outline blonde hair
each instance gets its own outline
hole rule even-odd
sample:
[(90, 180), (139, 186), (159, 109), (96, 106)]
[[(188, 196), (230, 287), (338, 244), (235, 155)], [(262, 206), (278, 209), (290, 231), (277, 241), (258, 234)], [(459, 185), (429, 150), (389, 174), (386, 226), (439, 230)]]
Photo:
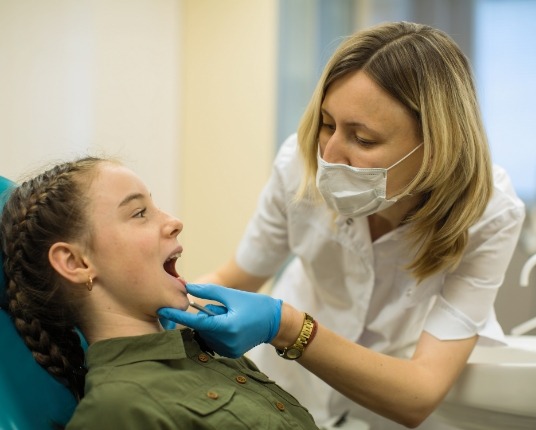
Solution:
[(411, 223), (410, 235), (416, 251), (416, 257), (407, 267), (419, 281), (444, 269), (452, 269), (459, 263), (468, 240), (468, 230), (481, 216), (490, 198), (492, 190), (492, 169), (488, 145), (481, 118), (469, 62), (453, 40), (443, 32), (425, 25), (403, 22), (384, 24), (359, 32), (348, 38), (340, 45), (327, 64), (299, 125), (298, 134), (299, 147), (305, 163), (305, 174), (297, 198), (317, 194), (315, 182), (321, 104), (330, 84), (350, 72), (362, 70), (375, 82), (414, 114), (421, 131), (424, 150), (423, 162), (416, 176), (408, 187), (408, 192), (422, 194), (422, 201), (406, 220)]

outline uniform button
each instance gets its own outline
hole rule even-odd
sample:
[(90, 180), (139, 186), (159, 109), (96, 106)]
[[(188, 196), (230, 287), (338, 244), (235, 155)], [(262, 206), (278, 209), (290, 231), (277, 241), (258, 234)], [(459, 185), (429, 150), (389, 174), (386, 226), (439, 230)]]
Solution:
[(239, 383), (241, 384), (245, 384), (247, 382), (247, 378), (241, 375), (237, 376), (236, 376), (235, 380)]
[(208, 391), (207, 393), (207, 397), (211, 399), (218, 399), (219, 396), (218, 393), (217, 393), (213, 391)]
[(349, 218), (346, 220), (346, 224), (349, 226), (352, 225), (354, 221), (353, 218)]
[(209, 357), (208, 355), (204, 353), (200, 353), (198, 356), (198, 360), (201, 362), (205, 363), (209, 361)]
[(281, 402), (277, 401), (279, 402), (275, 402), (277, 403), (275, 404), (278, 410), (283, 411), (285, 410), (285, 405)]

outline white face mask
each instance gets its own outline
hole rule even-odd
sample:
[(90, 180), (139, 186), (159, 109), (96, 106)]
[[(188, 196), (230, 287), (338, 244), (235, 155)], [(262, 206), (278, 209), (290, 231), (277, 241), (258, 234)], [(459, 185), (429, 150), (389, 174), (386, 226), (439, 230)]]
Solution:
[(367, 216), (388, 208), (398, 200), (398, 196), (386, 199), (387, 172), (415, 152), (424, 143), (421, 143), (404, 157), (387, 168), (360, 168), (342, 164), (332, 164), (322, 159), (319, 151), (317, 155), (318, 163), (316, 182), (318, 189), (328, 206), (343, 216), (352, 217)]

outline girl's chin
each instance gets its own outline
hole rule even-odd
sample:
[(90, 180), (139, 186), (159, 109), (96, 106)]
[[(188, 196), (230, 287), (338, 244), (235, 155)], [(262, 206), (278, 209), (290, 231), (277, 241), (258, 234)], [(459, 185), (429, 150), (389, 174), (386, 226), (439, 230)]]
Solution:
[(187, 310), (189, 306), (189, 301), (188, 299), (185, 295), (182, 300), (177, 300), (175, 297), (175, 300), (169, 302), (169, 304), (165, 307), (168, 307), (176, 309), (185, 311)]
[(187, 292), (186, 285), (186, 281), (181, 278), (176, 278), (179, 280), (178, 287), (179, 293), (185, 296), (186, 298)]

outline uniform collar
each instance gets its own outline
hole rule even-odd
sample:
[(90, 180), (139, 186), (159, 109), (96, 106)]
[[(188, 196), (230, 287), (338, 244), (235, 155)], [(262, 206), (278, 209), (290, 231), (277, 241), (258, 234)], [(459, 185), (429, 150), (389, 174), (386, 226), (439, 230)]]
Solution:
[[(354, 231), (360, 230), (364, 230), (368, 231), (369, 227), (368, 224), (367, 217), (349, 217), (340, 215), (336, 215), (335, 222), (339, 228), (339, 229), (349, 234)], [(405, 224), (402, 224), (374, 241), (375, 244), (393, 240), (400, 240), (410, 227), (409, 223)]]
[(138, 336), (122, 337), (99, 341), (89, 346), (86, 356), (86, 360), (88, 368), (96, 367), (105, 365), (110, 366), (116, 366), (130, 364), (135, 362), (161, 360), (168, 360), (185, 358), (187, 356), (184, 341), (193, 340), (193, 332), (187, 328), (183, 330), (170, 330), (157, 333)]

